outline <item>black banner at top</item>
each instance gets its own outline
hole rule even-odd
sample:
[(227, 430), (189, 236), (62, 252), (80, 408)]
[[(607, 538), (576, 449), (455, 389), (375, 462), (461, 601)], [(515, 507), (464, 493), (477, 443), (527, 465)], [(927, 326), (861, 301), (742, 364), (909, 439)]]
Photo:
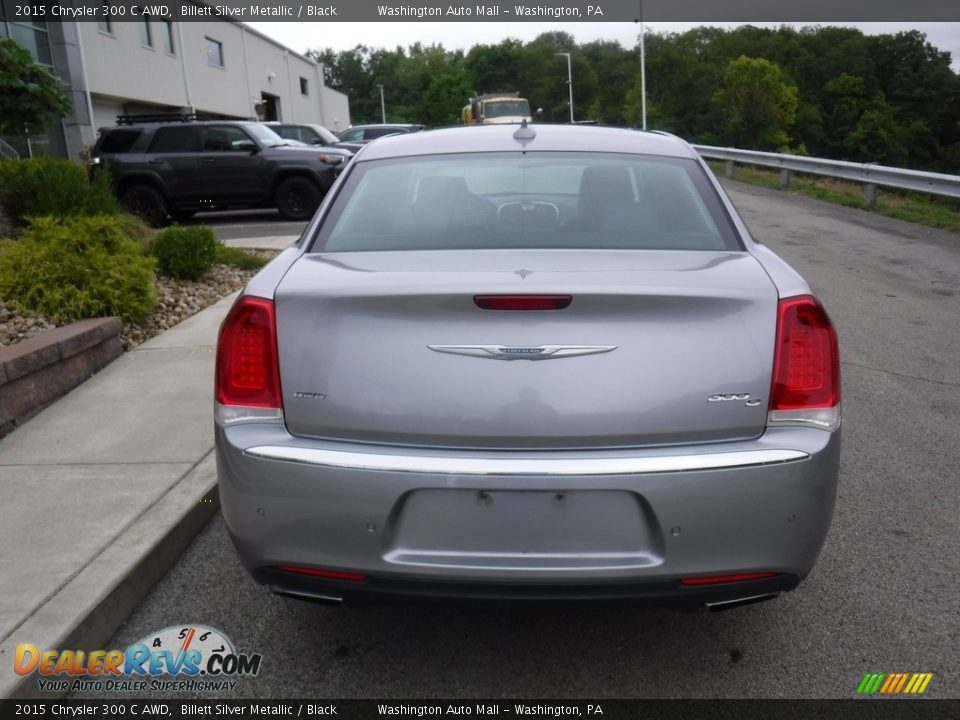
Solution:
[(201, 21), (216, 18), (250, 22), (254, 21), (353, 22), (361, 21), (398, 22), (640, 22), (686, 21), (691, 22), (857, 22), (882, 21), (905, 22), (960, 21), (960, 0), (760, 0), (485, 0), (211, 0), (204, 2), (197, 0), (3, 0), (6, 17), (49, 21), (68, 20), (95, 22), (109, 19), (113, 22), (136, 21), (144, 18), (183, 21)]

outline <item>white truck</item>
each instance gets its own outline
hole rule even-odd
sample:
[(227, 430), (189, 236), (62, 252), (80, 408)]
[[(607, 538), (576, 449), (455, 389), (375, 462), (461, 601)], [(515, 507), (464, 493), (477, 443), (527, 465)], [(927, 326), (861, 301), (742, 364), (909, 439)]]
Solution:
[(531, 121), (530, 105), (527, 99), (520, 97), (518, 92), (513, 93), (497, 93), (478, 95), (470, 99), (461, 112), (461, 119), (465, 125), (518, 124)]

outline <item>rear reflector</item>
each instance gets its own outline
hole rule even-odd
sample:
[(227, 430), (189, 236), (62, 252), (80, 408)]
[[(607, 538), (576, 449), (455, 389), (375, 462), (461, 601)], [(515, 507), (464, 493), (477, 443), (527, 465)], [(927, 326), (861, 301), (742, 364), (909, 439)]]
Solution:
[(690, 586), (708, 585), (741, 582), (757, 580), (775, 577), (779, 573), (767, 572), (756, 572), (754, 573), (745, 573), (725, 575), (693, 577), (680, 579), (680, 584)]
[(217, 355), (215, 388), (217, 402), (226, 406), (241, 406), (265, 408), (282, 408), (276, 336), (276, 324), (274, 306), (272, 300), (242, 295), (231, 309), (220, 330)]
[(292, 565), (278, 565), (273, 569), (283, 572), (339, 580), (358, 582), (366, 580), (368, 576), (362, 573), (332, 570), (327, 569)]
[(475, 303), (480, 309), (491, 310), (514, 310), (522, 311), (563, 309), (570, 305), (573, 296), (565, 295), (478, 295), (473, 298)]
[(803, 410), (834, 407), (840, 403), (840, 375), (837, 337), (832, 323), (822, 307), (812, 296), (800, 296), (781, 300), (779, 304), (770, 411)]

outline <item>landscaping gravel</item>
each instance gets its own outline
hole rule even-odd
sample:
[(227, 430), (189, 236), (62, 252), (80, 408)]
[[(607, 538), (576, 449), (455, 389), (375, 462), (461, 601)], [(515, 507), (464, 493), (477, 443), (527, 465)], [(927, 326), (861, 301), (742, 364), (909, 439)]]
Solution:
[[(129, 350), (243, 287), (257, 271), (243, 270), (228, 265), (215, 265), (200, 281), (182, 281), (158, 275), (156, 283), (157, 291), (157, 304), (153, 313), (142, 323), (124, 325), (121, 335), (124, 349)], [(0, 346), (10, 345), (35, 336), (45, 331), (68, 323), (58, 323), (34, 313), (25, 313), (12, 309), (0, 300)]]

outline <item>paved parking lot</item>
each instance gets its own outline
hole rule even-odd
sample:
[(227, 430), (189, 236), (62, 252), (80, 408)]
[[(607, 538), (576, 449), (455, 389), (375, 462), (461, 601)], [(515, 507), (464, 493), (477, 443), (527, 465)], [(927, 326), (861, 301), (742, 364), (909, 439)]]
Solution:
[[(840, 332), (844, 389), (844, 448), (835, 521), (819, 564), (800, 589), (775, 601), (718, 614), (673, 612), (618, 605), (519, 605), (409, 602), (333, 609), (276, 598), (254, 583), (239, 566), (219, 515), (106, 647), (123, 647), (158, 629), (181, 623), (202, 623), (224, 630), (241, 649), (264, 655), (260, 676), (242, 681), (237, 696), (392, 697), (851, 697), (866, 672), (933, 672), (929, 697), (960, 697), (960, 595), (956, 592), (960, 569), (960, 301), (960, 237), (780, 193), (732, 183), (730, 193), (754, 233), (800, 270), (823, 300)], [(244, 221), (228, 232), (264, 232)]]

